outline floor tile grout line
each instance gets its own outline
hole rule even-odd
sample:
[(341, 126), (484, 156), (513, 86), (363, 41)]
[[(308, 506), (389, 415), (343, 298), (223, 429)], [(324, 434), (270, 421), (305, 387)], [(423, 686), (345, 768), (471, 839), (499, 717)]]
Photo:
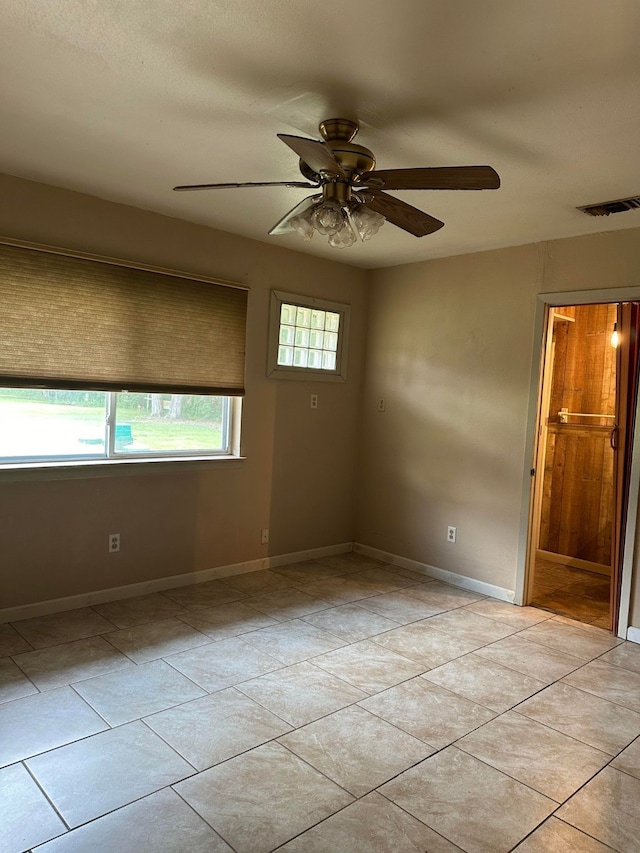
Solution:
[[(249, 678), (243, 679), (241, 681), (226, 685), (211, 691), (206, 687), (185, 674), (176, 666), (169, 659), (183, 653), (181, 652), (174, 654), (161, 659), (168, 664), (177, 672), (189, 680), (200, 689), (204, 690), (209, 694), (219, 692), (219, 690), (226, 689), (226, 687), (231, 687), (250, 679)], [(290, 665), (282, 662), (266, 652), (261, 652), (268, 657), (270, 657), (279, 665), (269, 672), (278, 671), (285, 668)], [(204, 648), (201, 646), (185, 651), (194, 651), (199, 648)], [(226, 638), (229, 639), (241, 639), (241, 637), (235, 637), (233, 638)], [(255, 678), (257, 676), (251, 676), (251, 678)], [(213, 643), (209, 645), (217, 645)], [(223, 642), (222, 640), (218, 642)]]
[[(589, 690), (571, 683), (571, 682), (565, 680), (568, 676), (563, 676), (558, 682), (573, 688), (585, 694), (608, 702), (619, 707), (640, 715), (640, 711), (627, 705), (623, 705), (618, 701), (608, 698), (602, 696)], [(574, 673), (585, 667), (581, 667), (568, 675), (573, 675)], [(586, 662), (591, 663), (592, 661)]]
[[(287, 720), (282, 716), (269, 708), (259, 700), (244, 692), (241, 685), (253, 680), (258, 680), (264, 676), (258, 676), (253, 679), (234, 685), (230, 689), (235, 689), (248, 699), (250, 699), (262, 708), (270, 713), (292, 728), (292, 731), (296, 731), (303, 727), (311, 724), (349, 707), (356, 705), (365, 699), (361, 699), (351, 702), (322, 714), (321, 715), (299, 725), (297, 725)], [(344, 685), (353, 689), (353, 685), (343, 681), (330, 673), (326, 673), (337, 680), (341, 680)], [(311, 663), (308, 661), (303, 661), (299, 663)], [(264, 675), (269, 675), (272, 673), (267, 673)], [(370, 695), (365, 698), (371, 698)], [(299, 665), (295, 663), (293, 666)]]
[[(278, 847), (272, 849), (269, 853), (276, 853), (287, 844), (296, 839), (302, 836), (313, 829), (328, 821), (356, 803), (375, 793), (383, 797), (394, 806), (398, 808), (406, 814), (410, 815), (413, 819), (434, 832), (441, 837), (444, 838), (441, 834), (402, 807), (387, 798), (379, 789), (383, 785), (388, 783), (385, 782), (361, 795), (355, 795), (345, 789), (333, 780), (322, 773), (327, 779), (343, 789), (347, 794), (353, 798), (352, 802), (346, 804), (320, 820), (278, 845)], [(295, 753), (290, 750), (289, 751), (297, 758), (305, 763), (309, 764), (310, 767), (320, 773), (314, 766), (310, 764)], [(402, 773), (400, 773), (386, 781), (390, 781)], [(382, 853), (382, 851), (376, 851), (376, 853)]]
[[(480, 763), (494, 771), (499, 773), (517, 784), (527, 788), (531, 791), (543, 797), (549, 801), (556, 804), (556, 808), (545, 817), (529, 834), (533, 833), (541, 825), (551, 817), (556, 815), (557, 811), (574, 796), (587, 784), (601, 772), (603, 768), (595, 772), (590, 778), (568, 797), (561, 802), (540, 791), (529, 784), (512, 776), (504, 770), (497, 768), (480, 758), (468, 752), (461, 747), (457, 745), (457, 741), (455, 741), (423, 760), (424, 761), (428, 761), (435, 757), (439, 753), (443, 752), (447, 749), (454, 748), (459, 750)], [(399, 805), (389, 797), (382, 791), (377, 791), (388, 799), (388, 800), (396, 805)], [(405, 809), (404, 810), (414, 818), (420, 820), (418, 817), (411, 812)], [(525, 839), (521, 838), (515, 845), (517, 847)], [(394, 779), (403, 774), (400, 773), (393, 777)], [(415, 763), (414, 767), (423, 762), (422, 761)], [(446, 839), (451, 841), (451, 843), (457, 843), (452, 839)], [(434, 829), (429, 824), (425, 824), (431, 829)], [(387, 784), (386, 782), (382, 784)]]
[[(456, 698), (461, 698), (468, 702), (477, 705), (485, 710), (489, 711), (494, 714), (494, 717), (489, 720), (480, 723), (476, 726), (470, 729), (464, 734), (440, 747), (437, 747), (433, 744), (427, 741), (423, 741), (428, 746), (434, 750), (433, 754), (427, 758), (431, 758), (436, 754), (451, 746), (456, 744), (458, 740), (467, 735), (472, 733), (485, 726), (502, 716), (502, 713), (493, 711), (485, 706), (481, 706), (473, 701), (452, 693)], [(374, 711), (364, 708), (365, 710), (382, 720), (417, 739), (422, 741), (422, 739), (416, 735), (403, 729), (397, 724), (392, 722), (386, 718), (381, 716)], [(368, 700), (361, 700), (356, 704), (360, 707), (363, 702)], [(379, 693), (367, 698), (374, 698), (381, 695), (381, 693)], [(444, 690), (447, 688), (439, 688)], [(390, 690), (394, 688), (393, 687), (388, 689)], [(434, 686), (439, 687), (439, 685), (435, 685)], [(421, 676), (417, 676), (419, 679)]]
[[(347, 804), (342, 808), (345, 808), (361, 799), (368, 794), (372, 792), (375, 788), (361, 795), (356, 795), (351, 792), (341, 784), (327, 775), (327, 773), (314, 766), (310, 761), (302, 757), (289, 747), (277, 741), (279, 746), (283, 748), (296, 759), (308, 766), (312, 770), (337, 787), (352, 798), (352, 802)], [(321, 821), (316, 822), (320, 823)]]
[(232, 845), (230, 841), (225, 838), (219, 830), (215, 827), (202, 815), (195, 809), (193, 805), (186, 800), (179, 791), (175, 789), (174, 785), (180, 784), (176, 782), (166, 787), (172, 790), (191, 810), (195, 814), (211, 828), (229, 847), (234, 853), (237, 853), (237, 848)]
[[(431, 755), (427, 756), (414, 764), (413, 766), (428, 758), (432, 757), (432, 755), (439, 751), (441, 751), (426, 741), (404, 730), (398, 726), (394, 723), (381, 717), (373, 712), (361, 707), (360, 703), (352, 703), (349, 705), (335, 710), (330, 712), (322, 717), (304, 724), (302, 726), (294, 727), (293, 732), (288, 732), (282, 735), (277, 736), (279, 739), (295, 732), (301, 731), (303, 729), (313, 725), (321, 720), (325, 720), (329, 717), (334, 716), (342, 712), (351, 708), (357, 708), (361, 710), (387, 725), (397, 730), (400, 734), (406, 735), (423, 744), (433, 751)], [(294, 750), (290, 749), (295, 754)], [(353, 797), (357, 795), (352, 794)], [(359, 701), (365, 701), (364, 699)], [(399, 772), (404, 772), (403, 770)], [(312, 762), (306, 762), (311, 763)]]
[[(115, 808), (111, 809), (103, 814), (98, 815), (85, 822), (82, 823), (75, 827), (71, 828), (62, 835), (67, 835), (97, 822), (135, 803), (139, 803), (161, 792), (170, 790), (179, 797), (178, 792), (173, 789), (173, 785), (178, 784), (184, 780), (193, 777), (189, 776), (184, 779), (180, 779), (149, 792), (137, 798)], [(181, 797), (179, 798), (204, 822), (204, 818), (196, 812), (190, 804)], [(207, 826), (211, 826), (206, 820)]]
[(626, 776), (631, 779), (635, 780), (636, 782), (640, 781), (640, 778), (632, 773), (631, 773), (623, 768), (611, 766), (611, 762), (607, 766), (611, 769)]
[[(90, 740), (92, 738), (98, 735), (103, 734), (120, 729), (138, 722), (145, 723), (145, 717), (138, 717), (118, 724), (112, 725), (106, 720), (91, 706), (89, 706), (91, 710), (95, 712), (104, 721), (107, 728), (100, 731), (91, 733), (74, 739), (61, 744), (24, 757), (15, 761), (12, 761), (0, 768), (0, 771), (6, 767), (14, 766), (21, 763), (25, 763), (31, 760), (64, 748), (68, 746)], [(163, 710), (170, 710), (176, 707), (179, 707), (183, 704), (187, 704), (198, 699), (206, 698), (206, 696), (202, 696), (173, 706)], [(167, 744), (174, 752), (178, 752), (171, 744)], [(145, 715), (148, 717), (153, 716), (157, 713), (162, 713), (160, 712), (155, 712), (152, 714)], [(146, 727), (147, 728), (157, 734), (148, 724)], [(214, 694), (206, 694), (210, 696)], [(191, 762), (187, 762), (187, 763), (191, 764)]]
[[(422, 824), (431, 830), (457, 848), (463, 853), (465, 853), (464, 848), (459, 848), (457, 843), (434, 828), (418, 817), (406, 808), (393, 800), (384, 792), (380, 788), (384, 786), (379, 786), (379, 787), (376, 791), (379, 795), (384, 797), (387, 801), (398, 808), (413, 819), (417, 820)], [(428, 849), (425, 853), (429, 853)], [(434, 756), (430, 756), (431, 759)]]
[[(622, 670), (623, 672), (637, 674), (635, 675), (640, 675), (640, 671), (629, 668), (617, 663), (606, 661), (602, 661), (609, 666)], [(601, 660), (609, 652), (605, 652), (597, 658), (592, 659), (594, 660)], [(614, 651), (612, 649), (608, 651)]]
[[(72, 684), (67, 686), (72, 690), (73, 690), (76, 695), (82, 701), (95, 713), (100, 717), (108, 727), (108, 729), (112, 729), (120, 727), (120, 725), (125, 725), (126, 723), (115, 725), (111, 724), (86, 698), (75, 689), (75, 685)], [(83, 740), (86, 738), (82, 738), (78, 740)]]
[[(66, 681), (54, 686), (45, 688), (39, 688), (34, 684), (40, 693), (48, 693), (53, 690), (60, 689), (64, 687), (70, 687), (76, 684), (82, 683), (102, 676), (111, 674), (120, 670), (130, 668), (126, 666), (121, 666), (102, 673), (81, 677), (73, 681)], [(134, 665), (137, 663), (131, 660), (130, 658), (118, 649), (109, 644), (119, 653)], [(38, 651), (44, 651), (50, 648), (58, 648), (58, 646), (53, 646)], [(60, 644), (64, 646), (68, 644)], [(85, 639), (92, 639), (90, 638), (82, 638)], [(79, 642), (77, 641), (69, 641), (72, 642)]]
[[(334, 649), (324, 651), (315, 653), (297, 662), (298, 663), (306, 661), (310, 661), (314, 658), (337, 651), (351, 647), (362, 642), (372, 641), (371, 637), (360, 640), (346, 641), (337, 635), (331, 633), (329, 629), (317, 629), (329, 634), (342, 642), (342, 645)], [(416, 663), (416, 662), (396, 652), (392, 653), (404, 658), (407, 662)], [(259, 630), (251, 633), (259, 633), (260, 631), (272, 629), (278, 626), (269, 626), (269, 628)], [(283, 662), (286, 667), (295, 664)], [(290, 621), (304, 621), (295, 619)], [(283, 625), (288, 623), (279, 623)], [(275, 657), (272, 653), (270, 656)], [(270, 654), (268, 652), (263, 653)]]
[[(112, 723), (108, 721), (105, 716), (99, 712), (89, 700), (77, 691), (75, 691), (80, 698), (88, 704), (91, 709), (103, 719), (110, 729), (116, 729), (134, 722), (142, 721), (144, 717), (135, 717), (132, 719), (123, 721), (119, 723)], [(187, 700), (182, 700), (176, 703), (170, 705), (162, 710), (168, 710), (199, 698), (205, 698), (204, 695)], [(209, 694), (203, 686), (197, 684), (178, 670), (172, 667), (177, 672), (192, 683), (196, 687), (201, 690), (205, 690), (205, 695)], [(76, 682), (68, 686), (74, 689), (75, 685), (86, 682)], [(147, 664), (133, 664), (136, 666), (144, 666)], [(149, 716), (160, 711), (151, 713), (144, 716)], [(155, 663), (158, 661), (150, 661), (147, 663)], [(115, 673), (108, 673), (105, 675), (111, 675)], [(94, 679), (87, 679), (88, 682)], [(128, 666), (126, 669), (130, 669)]]
[(114, 630), (117, 630), (117, 626), (107, 617), (106, 617), (100, 613), (91, 605), (87, 605), (90, 610), (95, 614), (109, 623), (114, 627)]
[(17, 764), (21, 764), (42, 793), (49, 804), (60, 819), (66, 829), (64, 833), (60, 833), (60, 835), (64, 835), (71, 827), (65, 819), (53, 800), (33, 772), (26, 762), (29, 759), (24, 759)]
[[(155, 660), (164, 660), (163, 655), (142, 661), (137, 661), (128, 654), (113, 643), (109, 638), (109, 633), (102, 638), (108, 641), (111, 646), (117, 651), (138, 666), (153, 662)], [(210, 645), (213, 641), (205, 634), (192, 626), (188, 626), (187, 623), (182, 623), (197, 633), (207, 640), (207, 643), (201, 643), (198, 645), (179, 650), (178, 652), (173, 652), (170, 654), (178, 654), (183, 651), (187, 651), (205, 645)], [(133, 630), (136, 628), (143, 628), (149, 625), (155, 625), (169, 620), (162, 619), (152, 623), (146, 623), (127, 629), (119, 629), (122, 630)]]
[[(513, 634), (489, 644), (482, 646), (472, 651), (476, 653), (481, 650), (490, 648), (499, 644), (504, 640), (508, 640), (515, 637), (528, 644), (539, 647), (541, 649), (547, 652), (554, 652), (558, 654), (563, 655), (566, 657), (573, 657), (580, 662), (574, 669), (558, 677), (561, 678), (582, 667), (588, 661), (584, 661), (584, 659), (580, 659), (567, 653), (561, 652), (548, 646), (544, 646), (538, 642), (521, 637), (516, 634)], [(538, 678), (538, 676), (533, 676), (528, 673), (525, 673), (506, 663), (502, 663), (501, 661), (495, 661), (505, 667), (521, 673), (530, 677)]]
[[(562, 731), (543, 721), (518, 711), (519, 705), (512, 707), (509, 711), (516, 714), (523, 719), (541, 726), (557, 734), (562, 735), (575, 741), (575, 742), (588, 747), (609, 757), (607, 764), (614, 760), (629, 744), (625, 746), (617, 753), (613, 755), (605, 750), (581, 739), (575, 735)], [(519, 704), (521, 705), (529, 700), (525, 699)]]
[[(40, 689), (33, 681), (27, 672), (20, 666), (19, 662), (14, 659), (14, 656), (10, 655), (6, 658), (11, 660), (19, 670), (21, 674), (25, 677), (38, 693), (46, 692)], [(11, 699), (5, 701), (16, 701)], [(20, 653), (18, 654), (29, 654), (27, 653)], [(4, 701), (0, 703), (0, 704), (4, 704)], [(17, 697), (20, 698), (27, 698), (25, 697)], [(0, 657), (0, 662), (2, 659)]]
[(615, 851), (603, 842), (583, 829), (579, 829), (561, 818), (559, 818), (556, 811), (550, 815), (543, 821), (535, 827), (509, 851), (509, 853), (514, 853), (517, 849), (518, 846), (528, 839), (545, 823), (549, 821), (552, 817), (559, 821), (564, 825), (579, 832), (592, 839), (598, 843), (603, 845), (605, 849), (611, 851), (611, 853), (615, 853)]
[[(559, 808), (569, 801), (573, 796), (607, 767), (610, 765), (610, 760), (597, 770), (593, 772), (591, 776), (574, 791), (562, 800), (559, 800), (549, 794), (543, 792), (533, 786), (530, 782), (526, 782), (514, 776), (505, 769), (499, 768), (467, 750), (456, 741), (452, 745), (464, 753), (501, 773), (505, 776), (556, 803)], [(462, 740), (463, 738), (457, 739)]]
[(70, 826), (60, 815), (65, 824), (68, 828), (66, 831), (55, 837), (58, 838), (69, 835), (76, 831), (88, 826), (135, 803), (138, 803), (148, 798), (165, 790), (172, 789), (174, 785), (193, 777), (189, 775), (173, 782), (162, 786), (115, 807), (110, 809), (103, 813), (98, 814), (93, 817), (74, 826)]
[[(186, 779), (192, 778), (200, 772), (190, 760), (185, 756), (174, 746), (165, 739), (166, 738), (149, 725), (146, 720), (148, 718), (141, 718), (133, 722), (141, 722), (147, 730), (157, 737), (173, 752), (180, 758), (184, 760), (194, 771), (190, 774), (177, 781), (182, 781)], [(173, 706), (176, 707), (183, 707), (181, 706)], [(171, 708), (165, 710), (172, 710)]]
[(552, 685), (545, 684), (540, 688), (532, 693), (524, 699), (518, 700), (514, 705), (510, 705), (505, 709), (498, 711), (494, 708), (492, 708), (476, 699), (472, 700), (462, 694), (458, 693), (448, 687), (444, 687), (436, 682), (431, 681), (427, 678), (429, 670), (418, 677), (422, 678), (429, 683), (446, 690), (461, 698), (474, 702), (474, 703), (499, 716), (507, 712), (512, 710), (519, 705), (536, 695), (537, 695)]

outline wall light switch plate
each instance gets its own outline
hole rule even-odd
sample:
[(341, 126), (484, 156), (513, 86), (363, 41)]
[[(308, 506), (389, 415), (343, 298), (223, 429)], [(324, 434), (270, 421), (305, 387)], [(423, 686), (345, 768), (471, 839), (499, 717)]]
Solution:
[(378, 398), (377, 403), (377, 411), (380, 412), (384, 412), (386, 409), (386, 399), (384, 398)]

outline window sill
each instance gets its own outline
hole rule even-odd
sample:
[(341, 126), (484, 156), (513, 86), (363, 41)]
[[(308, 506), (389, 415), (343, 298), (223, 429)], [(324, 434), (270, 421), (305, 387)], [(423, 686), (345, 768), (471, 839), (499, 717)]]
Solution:
[(88, 479), (109, 476), (121, 476), (154, 473), (164, 473), (176, 471), (206, 470), (213, 466), (221, 465), (227, 467), (242, 461), (247, 457), (234, 455), (168, 457), (116, 459), (68, 460), (20, 463), (0, 463), (0, 484), (17, 481), (31, 480)]

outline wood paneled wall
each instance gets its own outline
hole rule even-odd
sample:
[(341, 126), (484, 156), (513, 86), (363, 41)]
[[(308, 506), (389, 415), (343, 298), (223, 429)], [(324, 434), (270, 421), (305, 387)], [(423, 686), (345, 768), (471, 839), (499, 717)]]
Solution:
[(587, 418), (570, 415), (564, 424), (558, 412), (563, 408), (571, 412), (610, 415), (615, 414), (615, 350), (609, 343), (616, 316), (616, 305), (579, 306), (557, 309), (557, 313), (575, 321), (555, 319), (554, 326), (552, 385), (547, 427), (544, 479), (539, 548), (545, 550), (610, 566), (613, 511), (613, 452), (609, 444), (614, 418)]

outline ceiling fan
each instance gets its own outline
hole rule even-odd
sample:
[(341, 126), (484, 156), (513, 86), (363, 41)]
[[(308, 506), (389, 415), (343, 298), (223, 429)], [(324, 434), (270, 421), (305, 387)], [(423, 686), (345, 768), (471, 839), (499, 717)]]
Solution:
[(279, 138), (298, 155), (300, 171), (307, 181), (199, 184), (173, 187), (177, 191), (185, 191), (270, 186), (282, 186), (320, 190), (296, 205), (269, 231), (270, 236), (296, 231), (308, 242), (316, 231), (328, 236), (330, 244), (337, 247), (353, 245), (357, 235), (363, 240), (370, 239), (386, 220), (418, 238), (434, 232), (445, 225), (442, 221), (388, 194), (384, 190), (470, 190), (497, 189), (500, 185), (499, 174), (490, 166), (435, 167), (382, 170), (375, 170), (376, 161), (371, 150), (352, 142), (359, 129), (358, 122), (339, 118), (322, 121), (318, 127), (323, 141), (278, 133)]

